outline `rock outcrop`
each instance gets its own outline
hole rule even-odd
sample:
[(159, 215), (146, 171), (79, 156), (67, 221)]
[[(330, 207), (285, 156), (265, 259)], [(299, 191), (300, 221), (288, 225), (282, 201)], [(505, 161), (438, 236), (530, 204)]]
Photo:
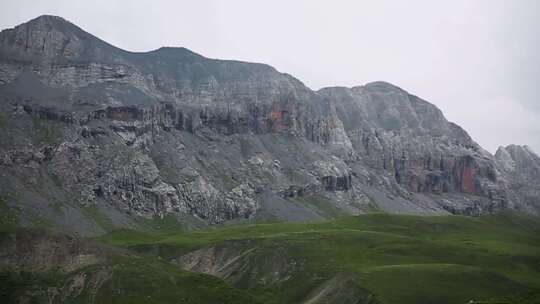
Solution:
[(378, 82), (352, 88), (328, 88), (312, 91), (295, 78), (262, 64), (209, 59), (182, 48), (163, 48), (145, 53), (132, 53), (111, 46), (59, 17), (44, 16), (0, 33), (0, 141), (2, 194), (11, 206), (18, 205), (27, 210), (54, 202), (74, 202), (76, 206), (108, 206), (125, 214), (147, 217), (174, 215), (189, 215), (208, 223), (258, 218), (258, 210), (272, 210), (277, 205), (284, 213), (326, 217), (328, 208), (351, 215), (376, 209), (404, 213), (452, 213), (476, 215), (504, 208), (524, 209), (537, 213), (538, 196), (525, 198), (508, 181), (510, 171), (472, 140), (464, 130), (447, 120), (435, 106), (388, 83)]
[(495, 155), (496, 160), (498, 165), (507, 177), (511, 191), (515, 195), (514, 199), (519, 207), (530, 213), (536, 214), (540, 214), (540, 207), (538, 203), (540, 195), (540, 157), (527, 146), (510, 145), (506, 147), (499, 147)]

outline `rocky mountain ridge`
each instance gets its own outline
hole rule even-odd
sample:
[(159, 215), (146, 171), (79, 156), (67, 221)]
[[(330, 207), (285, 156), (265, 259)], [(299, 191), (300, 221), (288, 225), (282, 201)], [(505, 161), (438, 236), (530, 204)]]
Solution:
[[(59, 17), (43, 16), (0, 33), (0, 154), (2, 196), (8, 207), (16, 209), (21, 222), (29, 223), (39, 216), (52, 225), (87, 234), (97, 234), (112, 227), (137, 226), (140, 218), (173, 216), (189, 227), (233, 221), (314, 219), (379, 210), (397, 213), (478, 215), (509, 207), (538, 215), (540, 203), (533, 171), (519, 161), (540, 163), (535, 153), (499, 152), (494, 156), (481, 148), (462, 128), (448, 121), (435, 106), (388, 83), (376, 82), (352, 88), (334, 87), (313, 91), (294, 78), (267, 65), (206, 58), (183, 48), (163, 48), (145, 53), (128, 52), (112, 46)], [(523, 193), (522, 186), (532, 190)]]

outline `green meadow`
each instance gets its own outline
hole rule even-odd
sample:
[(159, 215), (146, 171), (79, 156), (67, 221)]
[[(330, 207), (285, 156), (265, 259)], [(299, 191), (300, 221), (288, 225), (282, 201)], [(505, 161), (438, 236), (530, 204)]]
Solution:
[[(259, 301), (267, 303), (288, 303), (317, 302), (319, 295), (345, 303), (349, 299), (366, 299), (364, 303), (467, 303), (471, 301), (481, 303), (539, 303), (540, 292), (540, 219), (511, 212), (503, 212), (498, 214), (479, 217), (443, 216), (415, 216), (380, 214), (370, 214), (312, 223), (277, 223), (221, 227), (190, 232), (161, 231), (154, 233), (119, 230), (97, 238), (101, 242), (129, 249), (148, 257), (156, 257), (163, 261), (172, 261), (185, 254), (203, 248), (218, 247), (229, 255), (237, 257), (242, 260), (227, 280), (236, 288), (256, 296)], [(274, 280), (270, 279), (275, 272), (287, 274)]]

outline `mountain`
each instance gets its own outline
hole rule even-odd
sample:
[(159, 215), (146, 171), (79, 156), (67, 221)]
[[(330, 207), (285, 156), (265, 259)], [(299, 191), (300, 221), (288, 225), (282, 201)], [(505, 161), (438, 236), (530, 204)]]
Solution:
[(498, 165), (511, 182), (510, 186), (512, 192), (518, 194), (522, 203), (531, 206), (538, 208), (538, 199), (540, 196), (540, 183), (538, 182), (540, 179), (540, 157), (527, 146), (510, 145), (506, 147), (501, 147), (496, 151), (495, 158)]
[(448, 121), (437, 107), (389, 83), (377, 82), (351, 88), (335, 87), (314, 91), (292, 76), (279, 72), (268, 65), (206, 58), (183, 48), (163, 48), (143, 53), (128, 52), (106, 43), (60, 17), (42, 16), (0, 34), (0, 200), (5, 211), (20, 225), (56, 227), (65, 231), (93, 235), (117, 228), (151, 229), (164, 225), (178, 225), (188, 229), (219, 223), (265, 221), (298, 221), (377, 211), (413, 214), (448, 214), (481, 215), (503, 209), (512, 209), (539, 214), (540, 198), (530, 162), (538, 162), (538, 156), (529, 150), (523, 153), (507, 148), (494, 156), (483, 149), (460, 127)]

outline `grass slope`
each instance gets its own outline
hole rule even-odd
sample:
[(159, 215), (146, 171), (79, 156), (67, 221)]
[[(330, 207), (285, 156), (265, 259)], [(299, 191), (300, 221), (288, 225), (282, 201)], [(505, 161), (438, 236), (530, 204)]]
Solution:
[[(194, 304), (205, 303), (258, 303), (254, 297), (243, 291), (234, 288), (217, 278), (208, 275), (192, 273), (178, 270), (166, 263), (159, 263), (154, 261), (134, 259), (115, 260), (112, 264), (89, 267), (72, 273), (65, 273), (53, 271), (44, 273), (0, 271), (0, 303), (190, 303)], [(81, 277), (87, 278), (87, 282), (80, 286), (75, 285)]]
[(13, 229), (9, 231), (0, 231), (0, 303), (189, 303), (193, 304), (206, 303), (228, 303), (232, 304), (251, 303), (259, 303), (257, 299), (245, 291), (234, 288), (219, 278), (203, 274), (184, 271), (169, 263), (153, 257), (140, 256), (126, 251), (106, 246), (90, 241), (36, 229)]
[(510, 212), (476, 218), (453, 216), (426, 217), (382, 214), (373, 214), (349, 217), (318, 223), (298, 223), (264, 224), (210, 229), (201, 231), (176, 233), (170, 232), (147, 234), (124, 230), (111, 233), (99, 238), (103, 242), (157, 255), (166, 260), (171, 260), (194, 250), (219, 246), (220, 250), (237, 251), (238, 269), (227, 274), (226, 279), (238, 287), (246, 289), (267, 303), (299, 303), (313, 300), (313, 293), (346, 274), (348, 284), (355, 285), (361, 290), (366, 290), (382, 303), (466, 303), (472, 300), (488, 303), (538, 303), (540, 284), (540, 219)]

